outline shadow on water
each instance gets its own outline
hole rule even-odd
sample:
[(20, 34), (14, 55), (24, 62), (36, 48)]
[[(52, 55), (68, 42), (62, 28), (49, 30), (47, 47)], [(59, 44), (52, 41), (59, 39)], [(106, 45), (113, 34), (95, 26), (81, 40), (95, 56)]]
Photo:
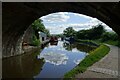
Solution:
[(63, 46), (66, 50), (71, 51), (75, 48), (80, 51), (88, 53), (96, 48), (97, 47), (93, 47), (88, 45), (80, 44), (76, 42), (72, 43), (72, 44), (64, 42), (63, 45)]
[(40, 50), (36, 50), (38, 51), (34, 51), (31, 53), (27, 53), (20, 56), (17, 56), (5, 59), (2, 60), (2, 78), (33, 78), (33, 76), (37, 75), (42, 69), (42, 67), (44, 63), (43, 59), (39, 59), (39, 61), (36, 56), (36, 55), (40, 53)]

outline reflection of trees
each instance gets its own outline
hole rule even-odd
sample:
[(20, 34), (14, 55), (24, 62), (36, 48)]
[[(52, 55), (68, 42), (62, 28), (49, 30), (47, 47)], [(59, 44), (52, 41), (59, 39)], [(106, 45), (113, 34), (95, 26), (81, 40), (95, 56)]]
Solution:
[(71, 51), (72, 51), (73, 48), (76, 48), (80, 51), (86, 52), (90, 52), (92, 50), (96, 48), (94, 47), (82, 44), (76, 43), (72, 44), (68, 43), (63, 43), (63, 46), (66, 50)]
[(67, 43), (63, 43), (63, 46), (66, 50), (71, 51), (72, 51), (72, 45)]
[(87, 53), (93, 50), (94, 49), (96, 48), (94, 47), (82, 44), (77, 44), (76, 47), (79, 51), (87, 52)]
[(48, 43), (43, 47), (49, 47), (49, 43)]
[(33, 78), (33, 76), (38, 75), (41, 70), (44, 63), (43, 59), (39, 60), (38, 61), (36, 56), (39, 52), (40, 53), (40, 51), (38, 52), (33, 52), (32, 54), (28, 53), (24, 54), (24, 55), (12, 57), (7, 59), (4, 59), (3, 61), (2, 68), (3, 66), (2, 70), (3, 68), (2, 74), (3, 72), (3, 78)]
[(43, 50), (44, 48), (49, 46), (49, 43), (44, 43), (46, 44), (42, 44), (41, 47)]

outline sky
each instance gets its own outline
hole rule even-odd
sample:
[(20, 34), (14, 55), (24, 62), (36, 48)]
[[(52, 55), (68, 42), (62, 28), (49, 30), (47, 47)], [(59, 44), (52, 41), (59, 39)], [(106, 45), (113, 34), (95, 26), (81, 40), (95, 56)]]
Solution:
[(107, 31), (112, 31), (112, 29), (104, 23), (99, 20), (96, 18), (90, 17), (82, 14), (67, 12), (57, 12), (59, 13), (54, 13), (46, 15), (47, 16), (41, 16), (43, 17), (39, 18), (43, 20), (43, 23), (46, 28), (47, 29), (49, 30), (51, 34), (59, 34), (63, 33), (64, 30), (68, 27), (73, 27), (73, 29), (77, 31), (80, 30), (85, 29), (89, 29), (93, 27), (91, 26), (94, 26), (100, 23), (101, 24), (102, 24)]

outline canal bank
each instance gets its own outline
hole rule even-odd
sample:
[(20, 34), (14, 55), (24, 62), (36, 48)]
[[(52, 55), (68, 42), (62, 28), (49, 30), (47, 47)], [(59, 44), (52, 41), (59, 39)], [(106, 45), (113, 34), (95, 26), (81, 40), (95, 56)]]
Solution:
[(48, 40), (43, 41), (39, 46), (32, 46), (28, 45), (22, 46), (22, 53), (13, 55), (11, 56), (5, 56), (1, 58), (3, 59), (10, 58), (11, 57), (20, 56), (27, 53), (30, 53), (37, 50), (38, 49), (42, 49), (46, 44), (50, 42), (49, 38)]
[(50, 40), (44, 40), (46, 41), (42, 41), (42, 43), (38, 46), (34, 46), (26, 45), (28, 46), (23, 46), (23, 49), (24, 53), (27, 53), (33, 50), (34, 49), (39, 48), (43, 48), (46, 44), (50, 42)]
[(80, 74), (85, 72), (86, 71), (88, 67), (92, 66), (94, 63), (98, 61), (102, 58), (107, 54), (108, 54), (109, 50), (110, 50), (108, 46), (104, 45), (100, 45), (98, 48), (90, 52), (88, 56), (87, 56), (74, 68), (70, 71), (65, 74), (64, 77), (65, 78), (74, 78), (76, 74), (79, 74), (80, 72)]
[(110, 47), (110, 52), (103, 58), (99, 61), (94, 64), (90, 67), (83, 73), (75, 75), (75, 78), (118, 78), (118, 51), (120, 48), (116, 47), (117, 46), (109, 45), (108, 44), (106, 45)]

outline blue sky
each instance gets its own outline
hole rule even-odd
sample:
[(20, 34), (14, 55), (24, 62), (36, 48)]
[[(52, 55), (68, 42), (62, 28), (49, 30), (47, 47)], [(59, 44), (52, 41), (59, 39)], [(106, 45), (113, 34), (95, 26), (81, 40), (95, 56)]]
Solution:
[(84, 15), (75, 13), (65, 12), (57, 12), (59, 13), (54, 13), (44, 16), (43, 15), (40, 19), (44, 20), (43, 21), (43, 23), (48, 30), (49, 30), (51, 34), (59, 34), (63, 32), (63, 30), (64, 30), (68, 27), (73, 27), (73, 29), (77, 31), (79, 30), (93, 28), (91, 27), (100, 23), (104, 26), (106, 30), (111, 31), (113, 30), (110, 28), (104, 23), (100, 21), (96, 18), (94, 18)]

